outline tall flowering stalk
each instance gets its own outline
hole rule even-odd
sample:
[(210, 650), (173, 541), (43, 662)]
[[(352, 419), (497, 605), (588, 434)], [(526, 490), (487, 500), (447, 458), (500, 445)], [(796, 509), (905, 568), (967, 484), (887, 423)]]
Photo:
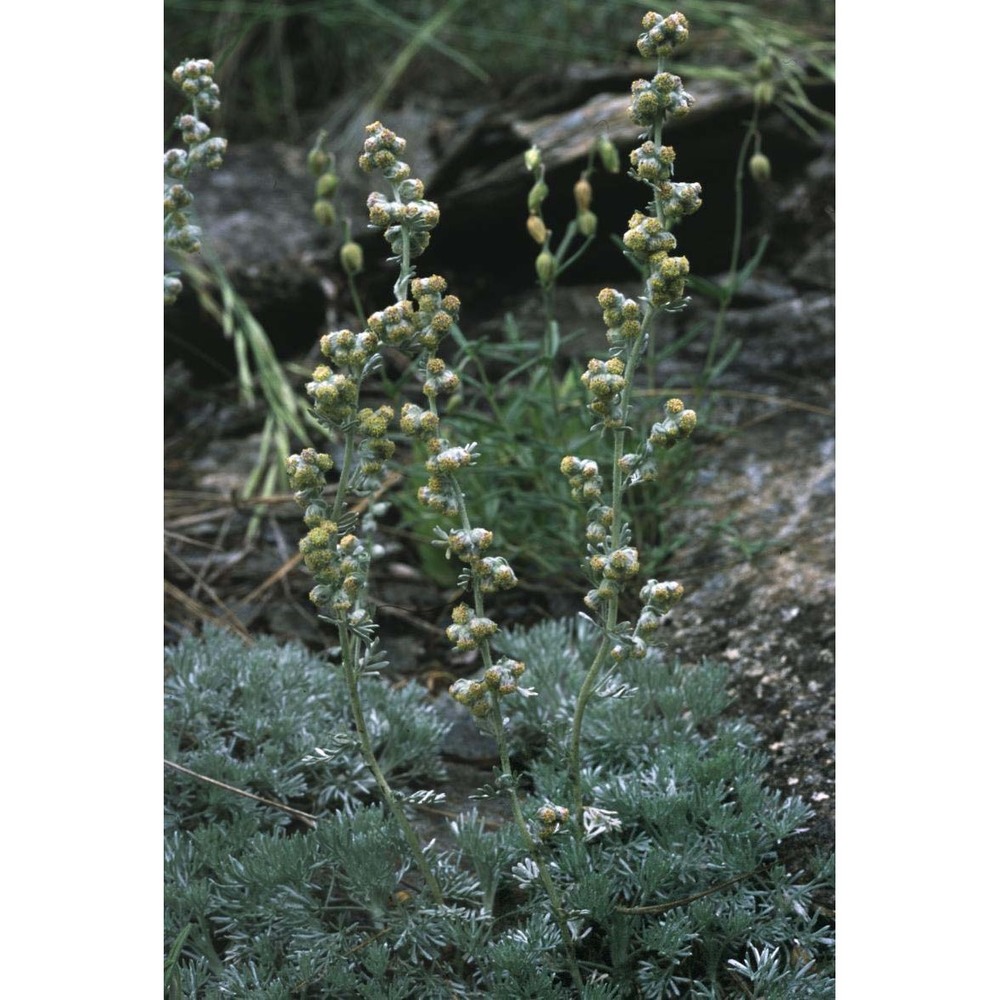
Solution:
[(622, 589), (640, 576), (641, 565), (624, 512), (623, 498), (626, 488), (656, 477), (660, 454), (693, 431), (697, 416), (678, 399), (666, 400), (663, 417), (630, 452), (625, 449), (631, 434), (631, 400), (637, 366), (647, 349), (659, 315), (683, 308), (688, 259), (672, 254), (678, 242), (669, 229), (701, 206), (700, 184), (673, 181), (675, 150), (661, 142), (668, 119), (686, 114), (693, 102), (678, 77), (666, 72), (667, 57), (689, 37), (686, 18), (678, 12), (665, 17), (651, 10), (642, 18), (643, 33), (636, 44), (642, 56), (657, 58), (657, 71), (651, 80), (639, 79), (632, 84), (631, 119), (645, 129), (641, 144), (630, 153), (631, 176), (652, 190), (652, 202), (632, 215), (623, 240), (626, 256), (642, 270), (644, 287), (638, 302), (609, 287), (598, 294), (610, 350), (607, 359), (591, 358), (581, 379), (589, 396), (589, 409), (598, 419), (591, 429), (611, 436), (613, 449), (609, 488), (598, 461), (567, 455), (559, 467), (568, 480), (573, 498), (588, 505), (587, 567), (593, 586), (583, 599), (603, 637), (578, 695), (568, 750), (568, 764), (577, 832), (582, 835), (587, 826), (581, 775), (580, 741), (587, 705), (601, 682), (621, 660), (645, 658), (649, 641), (665, 615), (683, 596), (683, 588), (678, 582), (649, 579), (640, 591), (643, 606), (635, 623), (619, 620)]
[[(447, 293), (446, 281), (438, 275), (408, 281), (411, 258), (426, 248), (426, 233), (420, 230), (411, 241), (402, 222), (417, 211), (406, 209), (406, 196), (421, 200), (424, 186), (409, 180), (408, 168), (402, 171), (396, 157), (403, 148), (401, 140), (377, 124), (360, 163), (366, 169), (380, 168), (393, 185), (394, 200), (375, 193), (368, 200), (370, 220), (383, 231), (400, 263), (396, 305), (369, 318), (369, 328), (396, 348), (416, 352), (425, 407), (409, 401), (401, 407), (400, 429), (426, 448), (428, 481), (417, 490), (420, 503), (457, 526), (436, 528), (437, 543), (462, 565), (458, 582), (470, 592), (471, 604), (463, 602), (455, 607), (446, 634), (458, 652), (477, 651), (484, 669), (481, 680), (461, 679), (449, 689), (453, 697), (481, 720), (497, 741), (501, 763), (495, 787), (509, 798), (515, 823), (543, 884), (566, 951), (568, 967), (578, 991), (584, 988), (570, 929), (556, 882), (538, 854), (539, 843), (553, 832), (569, 811), (550, 807), (539, 811), (537, 836), (524, 815), (518, 792), (518, 777), (512, 769), (502, 701), (510, 696), (530, 697), (534, 692), (519, 685), (526, 664), (504, 656), (496, 657), (490, 645), (500, 626), (486, 612), (486, 596), (514, 587), (518, 581), (506, 558), (490, 553), (494, 532), (472, 523), (461, 484), (462, 475), (477, 459), (476, 443), (453, 443), (442, 427), (438, 400), (457, 391), (461, 379), (437, 353), (441, 342), (457, 319), (460, 301)], [(416, 304), (406, 295), (407, 282)]]
[(400, 348), (419, 346), (426, 354), (427, 383), (442, 391), (446, 382), (432, 351), (457, 316), (458, 300), (436, 298), (430, 309), (431, 288), (443, 289), (443, 279), (412, 280), (418, 304), (409, 301), (414, 261), (426, 248), (440, 215), (435, 203), (423, 199), (423, 183), (410, 176), (410, 167), (399, 158), (406, 142), (377, 122), (369, 126), (360, 165), (368, 172), (380, 171), (392, 188), (391, 198), (376, 192), (367, 199), (371, 224), (382, 230), (399, 264), (394, 303), (369, 317), (361, 333), (345, 329), (326, 334), (319, 345), (327, 362), (318, 366), (306, 387), (317, 422), (342, 443), (343, 455), (334, 496), (326, 499), (326, 476), (335, 466), (331, 456), (308, 449), (289, 458), (286, 469), (309, 531), (299, 544), (305, 564), (317, 581), (310, 595), (322, 618), (338, 629), (340, 662), (346, 677), (358, 748), (386, 803), (407, 839), (414, 859), (436, 903), (445, 899), (416, 833), (377, 761), (361, 700), (359, 681), (363, 674), (381, 665), (376, 630), (367, 596), (369, 572), (374, 550), (371, 517), (360, 518), (350, 509), (350, 501), (369, 496), (380, 483), (396, 446), (387, 434), (395, 415), (388, 405), (374, 409), (360, 406), (361, 383), (381, 366), (381, 347), (387, 343)]
[[(382, 174), (391, 193), (372, 192), (367, 201), (371, 226), (382, 232), (399, 267), (392, 304), (368, 317), (363, 331), (336, 330), (320, 340), (324, 360), (306, 387), (317, 421), (342, 442), (343, 453), (334, 496), (327, 498), (326, 477), (335, 467), (331, 456), (308, 449), (288, 459), (288, 472), (308, 530), (300, 545), (305, 564), (317, 581), (310, 595), (322, 618), (338, 628), (340, 664), (346, 675), (358, 747), (386, 803), (402, 829), (431, 894), (440, 905), (445, 899), (426, 855), (374, 753), (359, 690), (360, 675), (381, 665), (375, 626), (366, 594), (374, 550), (370, 516), (359, 517), (351, 502), (370, 495), (380, 482), (395, 448), (388, 431), (395, 418), (391, 407), (364, 408), (360, 405), (362, 381), (378, 369), (385, 344), (415, 356), (423, 402), (404, 402), (398, 418), (400, 430), (426, 451), (426, 482), (418, 489), (419, 502), (443, 518), (435, 542), (460, 564), (459, 581), (469, 596), (455, 607), (446, 635), (457, 651), (478, 653), (482, 677), (459, 679), (449, 691), (496, 738), (500, 761), (494, 789), (509, 798), (513, 818), (529, 856), (522, 869), (542, 883), (565, 948), (567, 965), (578, 993), (585, 989), (575, 950), (575, 934), (546, 852), (546, 843), (564, 826), (589, 839), (597, 827), (616, 826), (615, 815), (586, 802), (581, 778), (580, 743), (587, 704), (604, 678), (623, 660), (643, 658), (663, 616), (684, 594), (680, 583), (649, 579), (641, 589), (642, 609), (635, 623), (620, 620), (619, 607), (623, 587), (640, 576), (640, 562), (623, 509), (626, 488), (656, 476), (661, 453), (692, 433), (697, 416), (678, 399), (667, 399), (662, 418), (636, 443), (630, 424), (635, 373), (660, 315), (683, 308), (687, 258), (671, 254), (677, 244), (670, 227), (700, 206), (700, 185), (673, 181), (674, 150), (661, 142), (665, 121), (687, 111), (691, 103), (678, 78), (664, 71), (665, 58), (688, 37), (684, 16), (649, 13), (644, 16), (638, 50), (659, 60), (655, 77), (633, 83), (632, 119), (647, 130), (631, 156), (631, 175), (651, 189), (652, 202), (631, 217), (624, 241), (626, 255), (643, 270), (644, 293), (635, 301), (608, 287), (599, 294), (610, 350), (607, 359), (591, 359), (582, 378), (596, 422), (591, 429), (613, 439), (609, 486), (597, 460), (568, 456), (560, 463), (574, 499), (588, 505), (587, 564), (593, 586), (584, 599), (602, 638), (577, 698), (568, 751), (571, 808), (548, 801), (527, 818), (518, 791), (519, 777), (512, 768), (504, 700), (535, 694), (520, 684), (527, 665), (493, 651), (499, 625), (488, 613), (487, 600), (518, 583), (508, 560), (492, 552), (493, 531), (472, 521), (461, 482), (478, 458), (476, 442), (453, 442), (443, 424), (439, 401), (456, 392), (461, 381), (439, 350), (458, 320), (460, 303), (440, 276), (416, 277), (414, 262), (426, 248), (440, 213), (401, 157), (406, 142), (379, 122), (370, 125), (359, 164), (366, 172)], [(548, 237), (541, 219), (541, 164), (537, 162), (532, 216), (545, 257)], [(589, 190), (581, 181), (575, 193), (579, 211), (589, 228)], [(539, 265), (543, 287), (555, 276)]]
[[(189, 107), (175, 122), (186, 148), (171, 148), (164, 156), (164, 171), (168, 179), (164, 186), (164, 241), (169, 250), (189, 254), (199, 253), (201, 247), (201, 229), (189, 219), (188, 211), (195, 200), (186, 184), (190, 175), (196, 169), (217, 170), (222, 165), (227, 146), (227, 139), (212, 136), (210, 127), (202, 116), (220, 109), (221, 104), (219, 87), (214, 81), (215, 64), (209, 59), (187, 59), (173, 70), (172, 79), (189, 102)], [(166, 274), (164, 278), (164, 300), (167, 305), (174, 304), (182, 289), (182, 282), (176, 274)]]

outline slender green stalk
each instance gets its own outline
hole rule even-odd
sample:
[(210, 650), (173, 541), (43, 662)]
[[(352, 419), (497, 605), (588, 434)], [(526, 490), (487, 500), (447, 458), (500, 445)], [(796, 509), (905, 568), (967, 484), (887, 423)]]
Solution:
[[(530, 856), (537, 866), (564, 944), (568, 963), (576, 988), (583, 991), (583, 981), (575, 956), (575, 949), (558, 889), (538, 851), (538, 845), (524, 817), (517, 791), (517, 779), (512, 769), (508, 743), (504, 727), (500, 693), (495, 689), (489, 691), (489, 721), (498, 747), (501, 771), (505, 779), (503, 783), (511, 803), (514, 818), (523, 842)], [(464, 531), (472, 532), (472, 526), (458, 481), (453, 476), (449, 476)], [(482, 580), (473, 572), (472, 579), (473, 601), (477, 618), (483, 618), (484, 612)], [(480, 657), (487, 674), (493, 666), (492, 654), (488, 642), (479, 643)]]
[(362, 758), (375, 780), (383, 800), (404, 834), (414, 859), (436, 903), (443, 904), (444, 898), (441, 888), (428, 862), (419, 839), (383, 772), (373, 751), (371, 736), (366, 722), (359, 689), (359, 680), (363, 666), (358, 647), (358, 638), (350, 634), (345, 624), (340, 623), (339, 628), (342, 656), (347, 683), (352, 716), (355, 726)]
[(348, 271), (348, 284), (353, 306), (359, 319), (363, 319), (365, 315), (363, 304), (361, 300), (355, 273)]
[(341, 474), (338, 479), (336, 490), (331, 510), (331, 520), (338, 526), (342, 524), (342, 519), (346, 506), (346, 499), (349, 479), (354, 467), (354, 453), (356, 437), (355, 427), (348, 425), (343, 431), (343, 456)]
[(543, 303), (545, 331), (543, 346), (543, 357), (546, 373), (550, 399), (551, 411), (554, 417), (558, 415), (559, 405), (559, 389), (555, 375), (555, 361), (557, 356), (559, 343), (559, 329), (555, 314), (554, 296), (555, 289), (554, 284), (543, 288)]
[(517, 780), (511, 766), (509, 751), (503, 724), (503, 717), (499, 696), (496, 691), (490, 691), (490, 722), (497, 742), (502, 773), (506, 779), (504, 783), (510, 800), (514, 819), (530, 857), (535, 864), (551, 905), (551, 910), (561, 935), (571, 975), (577, 990), (582, 994), (584, 987), (582, 976), (576, 958), (575, 948), (559, 891), (539, 850), (539, 846), (524, 816), (517, 791)]
[(727, 279), (722, 291), (713, 326), (713, 330), (699, 382), (699, 389), (703, 390), (708, 381), (712, 378), (716, 355), (724, 330), (729, 307), (735, 294), (744, 219), (744, 202), (743, 189), (747, 156), (752, 142), (758, 130), (759, 104), (755, 103), (752, 118), (744, 135), (738, 154), (734, 180), (734, 228), (730, 251), (730, 259)]

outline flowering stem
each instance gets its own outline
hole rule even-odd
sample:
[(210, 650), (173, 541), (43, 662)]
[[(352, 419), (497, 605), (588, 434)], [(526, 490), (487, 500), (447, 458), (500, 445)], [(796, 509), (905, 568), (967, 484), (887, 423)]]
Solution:
[[(605, 667), (612, 645), (611, 635), (617, 624), (619, 602), (617, 592), (607, 603), (603, 620), (604, 632), (601, 643), (579, 691), (572, 727), (568, 759), (568, 765), (578, 836), (583, 833), (583, 800), (580, 770), (580, 745), (584, 714), (597, 681)], [(621, 460), (624, 454), (626, 426), (613, 430), (613, 468), (611, 505), (613, 513), (612, 530), (612, 548), (618, 548), (622, 541), (624, 477)], [(658, 310), (650, 305), (643, 318), (643, 324), (629, 351), (624, 374), (625, 386), (621, 393), (622, 422), (627, 425), (630, 409), (630, 400), (635, 370), (642, 356), (652, 318)]]

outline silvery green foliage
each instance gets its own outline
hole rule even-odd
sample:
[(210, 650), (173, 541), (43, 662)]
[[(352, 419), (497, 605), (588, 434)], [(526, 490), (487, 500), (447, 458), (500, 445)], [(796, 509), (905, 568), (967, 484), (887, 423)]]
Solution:
[[(199, 773), (312, 812), (331, 807), (353, 809), (372, 795), (373, 781), (355, 753), (330, 753), (319, 764), (303, 764), (304, 748), (327, 749), (352, 738), (345, 680), (326, 663), (300, 647), (261, 639), (250, 648), (233, 635), (209, 629), (203, 639), (187, 638), (167, 653), (165, 757)], [(437, 782), (444, 774), (436, 752), (447, 727), (413, 686), (391, 694), (375, 677), (362, 680), (371, 724), (377, 732), (376, 750), (384, 768), (404, 782)], [(228, 816), (258, 813), (255, 803), (199, 782), (167, 774), (168, 807), (187, 817), (206, 812)], [(290, 817), (273, 810), (260, 820), (268, 827), (288, 825)]]
[[(540, 879), (511, 825), (491, 830), (469, 804), (449, 797), (448, 807), (463, 811), (429, 852), (446, 901), (438, 907), (421, 887), (401, 834), (346, 751), (314, 765), (301, 764), (302, 748), (333, 745), (332, 734), (347, 729), (343, 682), (325, 661), (300, 648), (263, 640), (249, 648), (236, 638), (216, 632), (185, 641), (168, 653), (166, 754), (186, 767), (316, 815), (314, 830), (267, 806), (168, 771), (165, 849), (165, 954), (179, 943), (167, 980), (175, 996), (574, 997)], [(628, 683), (641, 689), (636, 699), (597, 699), (583, 749), (585, 782), (604, 819), (605, 830), (589, 841), (556, 831), (540, 856), (561, 889), (586, 980), (586, 997), (731, 997), (740, 978), (761, 996), (831, 997), (831, 933), (817, 913), (815, 896), (825, 882), (781, 865), (778, 845), (808, 821), (808, 808), (761, 785), (766, 759), (745, 723), (724, 718), (726, 671), (711, 664), (686, 669), (656, 660), (618, 664)], [(566, 699), (592, 639), (570, 620), (499, 636), (498, 643), (508, 655), (529, 658), (541, 694), (511, 720), (526, 814), (559, 797), (565, 784), (560, 729), (525, 713), (543, 699)], [(401, 789), (441, 788), (438, 717), (423, 692), (412, 687), (395, 690), (375, 678), (366, 681), (366, 703), (378, 718), (382, 746)], [(655, 908), (649, 913), (622, 912), (640, 905)]]

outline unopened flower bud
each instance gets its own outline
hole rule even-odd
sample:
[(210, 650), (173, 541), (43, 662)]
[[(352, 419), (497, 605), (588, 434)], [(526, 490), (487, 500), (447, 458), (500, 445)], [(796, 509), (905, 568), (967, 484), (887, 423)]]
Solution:
[(315, 187), (315, 193), (318, 198), (327, 198), (333, 194), (337, 187), (340, 179), (333, 173), (328, 171), (318, 176)]
[(578, 211), (582, 212), (590, 208), (593, 193), (591, 184), (585, 177), (581, 177), (574, 186), (573, 192)]
[(527, 231), (534, 241), (540, 245), (544, 245), (547, 235), (547, 230), (540, 216), (533, 214), (529, 216), (526, 225)]
[(750, 174), (757, 183), (762, 184), (769, 180), (771, 175), (771, 166), (769, 158), (763, 152), (757, 152), (750, 158), (749, 165)]
[(307, 162), (309, 169), (314, 175), (318, 177), (328, 170), (332, 161), (330, 154), (320, 148), (314, 148), (308, 155)]
[(528, 193), (528, 211), (536, 215), (542, 210), (542, 203), (548, 197), (549, 191), (549, 186), (543, 181), (536, 181), (533, 187)]
[(362, 271), (364, 262), (362, 248), (356, 241), (347, 241), (341, 247), (339, 253), (339, 257), (341, 265), (345, 272), (350, 276), (356, 275)]
[(756, 65), (757, 72), (760, 78), (764, 79), (768, 79), (773, 75), (775, 67), (774, 59), (771, 54), (766, 54), (758, 59)]
[(543, 286), (549, 286), (554, 280), (556, 272), (556, 261), (554, 255), (548, 251), (543, 251), (536, 257), (535, 264), (536, 272)]
[(534, 214), (539, 213), (542, 204), (548, 193), (548, 188), (543, 180), (539, 180), (534, 184), (529, 193), (528, 198), (528, 207), (530, 212)]
[(529, 171), (534, 172), (541, 164), (541, 153), (537, 146), (533, 146), (525, 152), (524, 157), (525, 166)]
[(324, 198), (320, 198), (315, 201), (313, 208), (313, 213), (316, 220), (320, 225), (328, 227), (333, 225), (336, 220), (336, 212), (333, 203)]
[(609, 173), (618, 173), (620, 170), (620, 159), (617, 147), (614, 144), (607, 136), (603, 136), (598, 140), (597, 147), (597, 151), (604, 167)]
[(164, 305), (171, 305), (175, 303), (182, 290), (182, 282), (176, 276), (168, 275), (164, 275)]
[(595, 213), (589, 210), (584, 210), (579, 213), (577, 217), (577, 223), (580, 233), (587, 237), (595, 235), (598, 220)]
[(774, 84), (769, 80), (762, 80), (755, 85), (753, 94), (755, 103), (761, 106), (765, 106), (771, 104), (774, 98)]
[(187, 153), (183, 150), (175, 148), (167, 151), (164, 157), (164, 170), (169, 176), (180, 179), (185, 178), (188, 168), (188, 160)]

